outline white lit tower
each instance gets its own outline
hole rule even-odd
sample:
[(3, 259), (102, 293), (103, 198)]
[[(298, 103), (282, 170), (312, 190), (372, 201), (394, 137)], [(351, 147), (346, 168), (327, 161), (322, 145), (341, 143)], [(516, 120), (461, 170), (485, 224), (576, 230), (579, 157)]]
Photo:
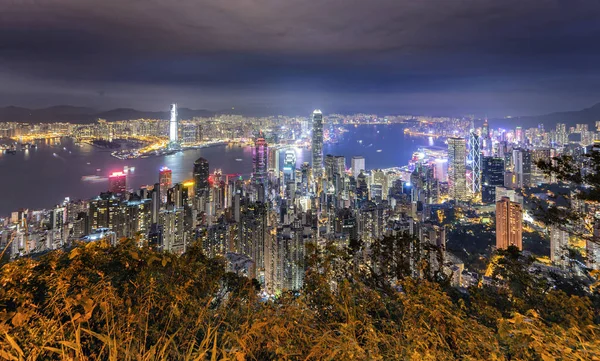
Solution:
[(169, 148), (179, 148), (178, 131), (178, 122), (177, 115), (178, 117), (177, 108), (177, 104), (173, 103), (175, 104), (171, 104), (171, 108), (170, 113), (171, 114), (169, 126)]
[(467, 186), (470, 192), (475, 196), (480, 194), (481, 190), (481, 144), (479, 135), (472, 128), (469, 138), (468, 151), (467, 168)]

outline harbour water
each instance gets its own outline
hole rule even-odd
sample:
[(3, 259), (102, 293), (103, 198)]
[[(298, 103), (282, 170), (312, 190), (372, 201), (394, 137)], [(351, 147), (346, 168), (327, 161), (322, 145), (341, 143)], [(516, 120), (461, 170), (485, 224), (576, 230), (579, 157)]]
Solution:
[[(165, 165), (172, 170), (173, 182), (179, 182), (191, 178), (193, 163), (198, 157), (204, 157), (209, 161), (211, 172), (215, 169), (221, 169), (224, 174), (240, 174), (247, 178), (252, 171), (252, 151), (251, 147), (221, 146), (190, 150), (172, 155), (125, 160), (116, 159), (110, 155), (110, 151), (97, 148), (87, 145), (75, 145), (71, 139), (63, 139), (56, 142), (37, 142), (37, 148), (19, 151), (15, 154), (0, 154), (0, 215), (4, 216), (20, 208), (38, 209), (52, 206), (62, 201), (66, 197), (73, 199), (88, 199), (107, 189), (107, 177), (111, 172), (120, 171), (126, 166), (136, 170), (128, 172), (128, 188), (138, 189), (140, 186), (157, 183), (159, 169)], [(435, 141), (429, 138), (419, 138), (404, 136), (402, 124), (395, 125), (372, 125), (350, 126), (338, 143), (324, 145), (324, 154), (342, 155), (346, 157), (346, 163), (349, 168), (351, 156), (360, 155), (365, 157), (367, 169), (382, 168), (406, 165), (412, 154), (419, 146), (440, 145), (439, 140)], [(298, 167), (304, 162), (310, 162), (310, 149), (296, 149)], [(98, 176), (97, 180), (81, 180), (86, 176)], [(279, 160), (283, 162), (283, 154)]]

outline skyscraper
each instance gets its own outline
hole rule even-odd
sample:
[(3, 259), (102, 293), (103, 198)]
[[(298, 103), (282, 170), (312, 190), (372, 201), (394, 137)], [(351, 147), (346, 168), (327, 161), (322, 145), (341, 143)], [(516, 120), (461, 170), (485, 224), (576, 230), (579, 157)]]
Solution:
[(268, 152), (268, 146), (264, 138), (260, 137), (255, 140), (255, 144), (253, 152), (253, 176), (254, 180), (257, 184), (261, 184), (266, 185), (267, 178)]
[(167, 199), (167, 192), (170, 187), (171, 189), (172, 183), (172, 172), (169, 168), (165, 167), (162, 167), (159, 172), (159, 177), (160, 191), (161, 201), (162, 203), (166, 203)]
[(177, 148), (179, 144), (178, 137), (178, 133), (177, 104), (171, 104), (171, 111), (170, 109), (171, 116), (169, 126), (169, 147), (172, 148)]
[(268, 168), (267, 166), (268, 171), (273, 173), (277, 178), (279, 177), (280, 169), (280, 149), (276, 147), (272, 147), (268, 149)]
[(469, 137), (469, 149), (467, 162), (468, 174), (467, 178), (469, 191), (474, 195), (478, 195), (481, 191), (481, 157), (480, 138), (473, 130)]
[(328, 180), (333, 180), (335, 174), (342, 176), (345, 172), (345, 156), (336, 156), (329, 154), (325, 158), (325, 169), (326, 175)]
[(569, 235), (567, 231), (560, 229), (557, 225), (553, 225), (548, 228), (550, 236), (550, 258), (553, 263), (561, 267), (566, 267), (568, 264), (568, 252), (567, 248), (569, 244)]
[(312, 116), (312, 159), (313, 177), (316, 179), (322, 177), (323, 173), (323, 116), (321, 110), (314, 110)]
[(481, 183), (482, 195), (482, 202), (488, 204), (495, 202), (496, 194), (496, 186), (504, 186), (504, 161), (502, 158), (488, 157), (484, 157), (482, 163), (482, 179)]
[(194, 188), (194, 193), (196, 197), (207, 197), (209, 193), (210, 188), (209, 181), (209, 164), (207, 160), (203, 158), (198, 158), (194, 163), (193, 176), (195, 185)]
[(361, 171), (365, 171), (366, 170), (365, 165), (365, 158), (361, 156), (353, 156), (351, 162), (352, 174), (356, 180)]
[(122, 172), (113, 172), (109, 177), (109, 192), (117, 194), (120, 194), (125, 193), (126, 189), (126, 183), (127, 175)]
[(519, 149), (513, 149), (513, 159), (514, 171), (517, 177), (516, 185), (518, 188), (527, 187), (531, 186), (531, 177), (532, 167), (531, 156), (531, 152), (525, 149)]
[(515, 246), (520, 250), (522, 250), (522, 233), (523, 211), (521, 205), (518, 203), (510, 201), (510, 198), (506, 197), (502, 197), (496, 204), (496, 245), (497, 249), (505, 249), (511, 246)]
[(456, 138), (448, 138), (448, 190), (450, 199), (461, 200), (465, 200), (467, 197), (466, 174), (466, 143), (464, 138)]
[(294, 149), (288, 149), (285, 153), (284, 163), (283, 167), (284, 179), (284, 185), (290, 182), (295, 182), (296, 160), (296, 155)]

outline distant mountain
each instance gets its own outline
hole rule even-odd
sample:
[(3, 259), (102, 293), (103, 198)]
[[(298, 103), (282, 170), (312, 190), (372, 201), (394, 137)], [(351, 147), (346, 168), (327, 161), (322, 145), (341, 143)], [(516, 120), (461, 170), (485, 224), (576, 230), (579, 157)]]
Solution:
[(600, 102), (586, 109), (575, 111), (558, 112), (544, 115), (534, 116), (524, 116), (508, 119), (503, 119), (504, 122), (510, 122), (512, 126), (519, 125), (523, 127), (534, 127), (540, 124), (544, 124), (547, 129), (554, 127), (556, 123), (564, 123), (570, 126), (577, 124), (588, 124), (591, 129), (595, 128), (595, 122), (600, 120)]
[[(99, 118), (111, 121), (146, 118), (159, 119), (169, 119), (170, 115), (168, 111), (159, 112), (143, 111), (127, 108), (120, 108), (107, 111), (100, 111), (90, 108), (61, 105), (47, 108), (37, 109), (33, 109), (11, 106), (0, 108), (0, 122), (48, 123), (53, 122), (90, 123), (97, 121)], [(206, 110), (196, 110), (185, 108), (178, 108), (179, 119), (190, 119), (194, 117), (205, 117), (212, 116), (216, 113)]]

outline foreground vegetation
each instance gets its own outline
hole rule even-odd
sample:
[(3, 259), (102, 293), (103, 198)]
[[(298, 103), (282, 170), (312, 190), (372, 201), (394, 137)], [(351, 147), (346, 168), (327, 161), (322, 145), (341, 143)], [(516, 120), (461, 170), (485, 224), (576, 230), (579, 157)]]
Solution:
[(436, 282), (405, 277), (392, 283), (381, 273), (356, 267), (346, 252), (309, 249), (305, 288), (300, 294), (284, 294), (275, 301), (263, 302), (257, 298), (256, 282), (225, 271), (222, 259), (207, 259), (196, 246), (180, 257), (137, 247), (133, 241), (124, 241), (116, 247), (101, 243), (82, 244), (67, 252), (56, 251), (39, 260), (23, 259), (3, 265), (0, 274), (0, 358), (16, 360), (32, 359), (117, 360), (452, 360), (600, 360), (599, 296), (568, 282), (551, 287), (526, 271), (526, 261), (514, 250), (504, 253), (495, 275), (508, 283), (502, 288), (476, 288), (463, 292), (448, 287), (444, 281)]

